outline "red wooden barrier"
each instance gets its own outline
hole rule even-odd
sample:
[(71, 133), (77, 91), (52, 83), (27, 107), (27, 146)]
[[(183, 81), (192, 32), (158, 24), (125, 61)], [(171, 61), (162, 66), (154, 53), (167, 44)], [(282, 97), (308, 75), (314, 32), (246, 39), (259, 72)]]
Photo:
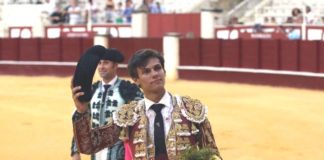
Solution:
[(62, 43), (62, 61), (78, 61), (80, 57), (89, 47), (93, 46), (93, 39), (91, 38), (62, 38), (61, 41), (62, 39), (61, 45)]
[(30, 39), (20, 39), (19, 44), (19, 60), (26, 61), (36, 61), (40, 60), (39, 55), (39, 43), (40, 39), (38, 38), (32, 38)]
[[(180, 62), (179, 77), (182, 78), (204, 80), (220, 80), (230, 82), (250, 83), (261, 84), (269, 84), (298, 87), (307, 88), (324, 89), (323, 76), (319, 74), (301, 74), (297, 71), (316, 72), (324, 73), (324, 41), (299, 41), (277, 40), (245, 40), (241, 39), (237, 40), (201, 39), (180, 39)], [(64, 38), (60, 39), (0, 39), (0, 74), (16, 74), (33, 75), (37, 74), (66, 75), (71, 75), (75, 67), (68, 63), (63, 63), (67, 66), (56, 66), (61, 63), (46, 63), (35, 65), (36, 63), (20, 62), (23, 61), (77, 61), (85, 50), (93, 44), (93, 39), (81, 38)], [(162, 38), (110, 38), (109, 43), (110, 47), (120, 49), (125, 55), (126, 59), (125, 64), (131, 55), (139, 49), (148, 48), (152, 48), (162, 52)], [(183, 65), (196, 66), (198, 69), (182, 70)], [(211, 70), (207, 70), (203, 67), (198, 68), (200, 66), (219, 66), (217, 67), (210, 67)], [(220, 67), (234, 67), (224, 72)], [(264, 70), (257, 70), (258, 68), (273, 70), (270, 74)], [(275, 70), (287, 70), (297, 72), (276, 72)], [(127, 75), (125, 69), (121, 70), (122, 75)], [(19, 65), (14, 64), (5, 60), (12, 60)], [(240, 68), (255, 68), (256, 70), (242, 69)]]
[[(158, 33), (158, 37), (163, 37), (166, 33), (171, 32), (177, 32), (176, 25), (177, 27), (175, 15), (173, 14), (162, 14), (161, 17), (160, 25), (158, 26), (151, 26), (154, 27), (161, 27), (161, 31), (162, 32)], [(150, 34), (150, 30), (148, 27), (148, 33), (149, 37), (151, 37)], [(152, 22), (147, 22), (150, 23)], [(148, 16), (150, 16), (149, 14)]]
[(134, 39), (132, 38), (110, 38), (109, 41), (109, 48), (116, 48), (121, 51), (124, 55), (125, 56), (125, 60), (124, 63), (128, 63), (127, 62), (133, 53), (135, 53), (134, 44)]
[(81, 50), (81, 54), (86, 51), (86, 50), (94, 45), (94, 39), (92, 38), (81, 38), (81, 44), (80, 48)]
[(180, 42), (180, 65), (197, 65), (197, 66), (201, 65), (200, 58), (200, 39), (181, 39)]
[(259, 57), (260, 51), (260, 47), (259, 40), (251, 39), (249, 40), (242, 40), (241, 43), (241, 57), (242, 67), (245, 68), (260, 68), (260, 55)]
[(4, 39), (1, 39), (1, 60), (18, 60), (19, 58), (19, 39), (6, 38), (2, 38)]
[(324, 73), (324, 42), (322, 41), (320, 41), (319, 44), (318, 49), (319, 47), (318, 52), (318, 61), (317, 61), (319, 69), (319, 72)]
[(60, 61), (61, 59), (61, 39), (58, 38), (54, 39), (45, 39), (47, 38), (40, 40), (40, 60), (43, 61)]
[(201, 46), (200, 50), (201, 58), (201, 65), (206, 66), (221, 66), (222, 64), (221, 59), (221, 40), (215, 39), (210, 40), (206, 39), (207, 40), (202, 40), (200, 41)]
[(188, 37), (192, 36), (196, 38), (199, 38), (200, 36), (200, 14), (180, 14), (175, 16), (176, 31), (180, 33), (182, 33), (183, 36)]
[(109, 41), (109, 47), (112, 48), (116, 48), (121, 51), (124, 55), (125, 56), (125, 60), (124, 63), (127, 63), (130, 57), (137, 51), (141, 49), (148, 48), (154, 49), (162, 53), (163, 49), (162, 43), (162, 38), (110, 38)]
[[(148, 17), (148, 37), (161, 37), (162, 29), (162, 16), (158, 14), (150, 14)], [(169, 25), (174, 25), (174, 23), (170, 23), (169, 21)]]
[(300, 44), (299, 41), (283, 40), (282, 40), (280, 44), (281, 44), (280, 57), (281, 62), (280, 64), (281, 68), (279, 69), (284, 70), (288, 70), (295, 71), (299, 70), (299, 48)]
[(301, 43), (300, 41), (299, 51), (300, 55), (299, 57), (299, 61), (300, 71), (317, 72), (318, 72), (318, 62), (317, 64), (318, 58), (318, 45), (317, 41), (302, 41)]
[(224, 67), (240, 67), (240, 59), (241, 61), (240, 53), (241, 49), (240, 44), (240, 40), (223, 40), (222, 43), (222, 51), (221, 49), (222, 57), (222, 63)]
[(260, 43), (260, 56), (261, 68), (264, 69), (272, 69), (276, 70), (279, 69), (279, 59), (280, 45), (279, 40), (261, 40)]
[(187, 14), (149, 14), (148, 17), (148, 37), (163, 37), (166, 33), (171, 32), (177, 32), (181, 34), (183, 36), (200, 37), (200, 14), (198, 13), (189, 13)]
[(62, 57), (62, 61), (78, 61), (82, 53), (81, 49), (82, 41), (81, 43), (81, 38), (62, 38), (62, 53), (61, 51)]

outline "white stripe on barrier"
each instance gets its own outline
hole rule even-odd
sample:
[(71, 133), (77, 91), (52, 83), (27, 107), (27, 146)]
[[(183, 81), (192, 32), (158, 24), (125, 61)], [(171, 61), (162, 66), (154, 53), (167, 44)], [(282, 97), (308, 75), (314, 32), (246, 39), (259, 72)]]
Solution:
[(7, 65), (41, 65), (58, 66), (76, 66), (77, 63), (75, 62), (65, 62), (49, 61), (11, 61), (7, 60), (9, 61), (3, 60), (5, 61), (0, 61), (0, 64)]
[(255, 69), (239, 68), (223, 67), (219, 67), (201, 66), (180, 66), (176, 68), (182, 70), (194, 70), (209, 71), (213, 71), (232, 72), (250, 73), (263, 74), (268, 74), (287, 75), (299, 76), (316, 77), (324, 77), (324, 74), (322, 73), (305, 72), (299, 71), (285, 71), (277, 70), (259, 69)]
[[(324, 77), (324, 74), (322, 73), (305, 72), (299, 71), (283, 71), (279, 70), (259, 69), (238, 68), (225, 67), (221, 67), (201, 66), (180, 66), (176, 69), (183, 70), (191, 70), (212, 71), (233, 72), (249, 73), (264, 74), (290, 75), (297, 76), (318, 77)], [(77, 62), (67, 62), (47, 61), (18, 61), (0, 60), (0, 65), (33, 65), (38, 66), (36, 65), (43, 66), (76, 66)], [(127, 68), (127, 64), (119, 64), (120, 69), (121, 68)]]
[[(0, 65), (27, 65), (44, 66), (76, 66), (77, 64), (77, 62), (66, 62), (50, 61), (14, 61), (6, 60), (2, 60), (1, 62), (0, 60)], [(127, 66), (126, 64), (119, 64), (119, 67), (124, 68), (128, 67)]]

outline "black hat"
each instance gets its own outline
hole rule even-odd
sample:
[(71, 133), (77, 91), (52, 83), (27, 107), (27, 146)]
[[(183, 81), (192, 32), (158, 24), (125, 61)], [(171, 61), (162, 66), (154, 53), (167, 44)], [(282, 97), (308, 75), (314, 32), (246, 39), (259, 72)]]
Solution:
[(80, 102), (86, 102), (90, 101), (92, 96), (91, 87), (94, 75), (98, 64), (102, 56), (102, 55), (106, 54), (106, 48), (102, 46), (98, 45), (97, 45), (88, 49), (80, 58), (76, 67), (73, 79), (73, 87), (77, 86), (81, 86), (81, 92), (84, 92), (84, 95), (79, 97)]
[(122, 53), (118, 50), (114, 48), (110, 48), (106, 49), (106, 51), (101, 57), (102, 60), (108, 60), (119, 63), (124, 61), (124, 57)]

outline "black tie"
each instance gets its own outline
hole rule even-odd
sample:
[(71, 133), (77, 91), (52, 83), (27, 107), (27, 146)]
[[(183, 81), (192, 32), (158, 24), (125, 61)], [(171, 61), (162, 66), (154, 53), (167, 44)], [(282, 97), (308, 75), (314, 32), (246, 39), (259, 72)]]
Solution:
[(150, 107), (156, 114), (154, 122), (154, 134), (155, 152), (155, 156), (159, 156), (161, 154), (166, 154), (165, 136), (164, 127), (163, 117), (162, 116), (161, 111), (164, 106), (163, 104), (154, 104)]
[(104, 105), (105, 101), (108, 89), (109, 89), (110, 85), (104, 85), (104, 89), (102, 101)]

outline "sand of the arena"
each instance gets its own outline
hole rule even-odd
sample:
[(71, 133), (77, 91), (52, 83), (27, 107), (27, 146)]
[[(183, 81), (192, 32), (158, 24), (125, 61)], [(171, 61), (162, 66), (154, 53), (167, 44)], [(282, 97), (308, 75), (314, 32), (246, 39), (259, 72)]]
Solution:
[[(277, 159), (288, 160), (324, 160), (324, 91), (309, 90), (288, 88), (214, 82), (188, 81), (180, 80), (173, 82), (167, 82), (166, 88), (174, 94), (187, 95), (199, 99), (208, 106), (208, 117), (211, 122), (214, 135), (222, 156), (226, 160), (273, 160)], [(1, 75), (0, 80), (0, 143), (0, 158), (12, 160), (69, 160), (72, 131), (71, 115), (74, 108), (69, 87), (71, 77), (39, 77), (5, 76)], [(83, 156), (83, 159), (89, 159), (89, 156)]]

